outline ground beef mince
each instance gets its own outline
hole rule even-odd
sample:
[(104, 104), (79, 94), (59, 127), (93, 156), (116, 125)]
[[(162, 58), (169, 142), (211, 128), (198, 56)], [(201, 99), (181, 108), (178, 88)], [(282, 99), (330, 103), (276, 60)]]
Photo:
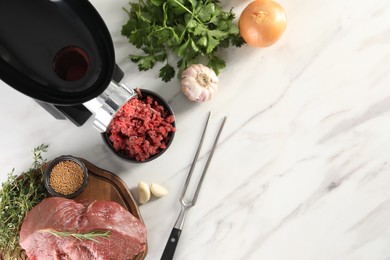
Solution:
[(111, 123), (108, 131), (109, 139), (112, 143), (115, 150), (125, 155), (138, 161), (143, 161), (167, 148), (171, 132), (175, 132), (175, 129), (173, 125), (174, 119), (174, 115), (169, 115), (167, 110), (149, 95), (143, 98), (132, 98), (118, 111)]
[[(132, 259), (141, 252), (146, 251), (146, 228), (142, 221), (138, 219), (116, 202), (110, 201), (94, 201), (79, 203), (72, 200), (58, 197), (52, 197), (46, 199), (29, 211), (22, 225), (20, 233), (20, 245), (25, 251), (30, 260), (49, 259), (86, 259), (90, 260), (95, 259), (105, 260)], [(82, 233), (109, 231), (111, 235), (107, 238), (102, 238), (96, 237), (96, 241), (86, 240), (79, 240), (73, 237), (58, 237), (48, 232), (48, 230), (54, 230), (59, 232)]]

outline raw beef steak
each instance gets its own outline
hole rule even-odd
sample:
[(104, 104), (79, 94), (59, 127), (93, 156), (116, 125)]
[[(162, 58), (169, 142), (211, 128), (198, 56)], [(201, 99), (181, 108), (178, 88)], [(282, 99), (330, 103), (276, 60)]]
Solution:
[[(138, 254), (146, 249), (146, 229), (144, 224), (116, 202), (108, 201), (96, 201), (80, 203), (68, 199), (56, 197), (52, 197), (44, 200), (32, 209), (27, 215), (21, 228), (20, 237), (20, 244), (22, 248), (26, 250), (26, 254), (31, 260), (38, 259), (75, 259), (79, 260), (88, 259), (132, 259)], [(98, 242), (87, 240), (81, 240), (71, 237), (59, 237), (47, 232), (46, 231), (50, 230), (78, 233), (99, 232), (111, 231), (109, 238), (96, 237)]]

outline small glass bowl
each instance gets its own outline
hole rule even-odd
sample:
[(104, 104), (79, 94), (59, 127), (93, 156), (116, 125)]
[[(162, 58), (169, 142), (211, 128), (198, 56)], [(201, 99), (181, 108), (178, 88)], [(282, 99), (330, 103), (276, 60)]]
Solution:
[[(170, 146), (174, 138), (175, 132), (170, 132), (168, 136), (169, 136), (169, 140), (167, 144), (165, 149), (162, 150), (158, 153), (151, 156), (143, 161), (139, 161), (134, 158), (131, 158), (123, 153), (119, 151), (115, 150), (115, 149), (112, 143), (109, 138), (109, 134), (105, 131), (102, 135), (103, 140), (109, 149), (109, 150), (122, 159), (128, 162), (139, 164), (149, 162), (157, 158), (163, 154)], [(140, 99), (144, 99), (148, 96), (152, 97), (152, 98), (165, 108), (169, 115), (171, 115), (175, 117), (172, 109), (166, 100), (155, 92), (145, 89), (140, 89), (140, 93), (141, 92), (143, 97)], [(172, 126), (176, 128), (175, 120), (172, 124)]]
[[(59, 157), (58, 157), (51, 161), (48, 165), (44, 173), (44, 184), (48, 192), (51, 196), (68, 198), (69, 199), (73, 198), (77, 196), (83, 192), (86, 187), (88, 183), (88, 170), (83, 162), (77, 158), (69, 155), (64, 155)], [(54, 167), (59, 163), (65, 161), (69, 161), (77, 163), (81, 168), (83, 172), (83, 182), (80, 188), (73, 193), (68, 195), (63, 194), (55, 191), (50, 185), (50, 176)]]

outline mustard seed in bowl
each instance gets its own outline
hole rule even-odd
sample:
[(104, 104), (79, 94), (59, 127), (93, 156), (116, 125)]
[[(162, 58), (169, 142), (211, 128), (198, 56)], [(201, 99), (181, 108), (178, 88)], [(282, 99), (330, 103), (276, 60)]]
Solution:
[(76, 158), (71, 156), (62, 156), (53, 160), (48, 166), (45, 172), (45, 185), (49, 193), (54, 196), (60, 196), (68, 198), (72, 198), (76, 196), (81, 193), (87, 184), (88, 176), (87, 169), (83, 163), (83, 162)]
[(79, 164), (72, 161), (62, 161), (55, 165), (50, 174), (50, 186), (57, 192), (65, 195), (69, 195), (77, 191), (82, 186), (84, 177), (83, 171)]

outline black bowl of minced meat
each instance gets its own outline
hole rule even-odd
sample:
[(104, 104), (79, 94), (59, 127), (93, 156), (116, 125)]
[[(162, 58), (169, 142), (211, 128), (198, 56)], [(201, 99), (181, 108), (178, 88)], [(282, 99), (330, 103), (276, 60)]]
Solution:
[(118, 111), (110, 123), (107, 131), (102, 134), (103, 139), (105, 143), (111, 151), (121, 158), (129, 162), (136, 163), (143, 163), (151, 161), (159, 157), (168, 149), (172, 142), (176, 131), (175, 124), (175, 119), (173, 111), (169, 104), (159, 95), (152, 91), (144, 89), (136, 89), (138, 95), (125, 103)]
[(44, 173), (44, 183), (47, 190), (51, 196), (68, 198), (69, 199), (73, 198), (79, 195), (84, 190), (88, 183), (88, 170), (82, 161), (75, 157), (68, 155), (63, 155), (52, 160), (48, 165)]

